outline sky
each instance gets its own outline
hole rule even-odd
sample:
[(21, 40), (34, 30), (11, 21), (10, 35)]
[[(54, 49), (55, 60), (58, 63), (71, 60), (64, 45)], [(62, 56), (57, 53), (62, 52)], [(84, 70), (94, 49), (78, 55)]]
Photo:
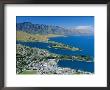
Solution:
[(16, 16), (16, 22), (19, 23), (26, 22), (30, 22), (34, 24), (43, 24), (50, 25), (61, 26), (67, 28), (75, 28), (73, 27), (80, 28), (91, 28), (92, 27), (93, 29), (94, 25), (94, 16)]

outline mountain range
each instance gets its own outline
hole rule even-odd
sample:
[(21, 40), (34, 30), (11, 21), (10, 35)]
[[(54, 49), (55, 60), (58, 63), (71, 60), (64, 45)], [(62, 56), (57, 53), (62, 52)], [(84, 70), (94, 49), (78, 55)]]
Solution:
[(61, 26), (48, 25), (42, 24), (33, 24), (30, 22), (24, 22), (22, 23), (16, 23), (16, 29), (17, 31), (21, 31), (26, 32), (32, 34), (39, 34), (43, 35), (46, 34), (44, 35), (49, 34), (66, 35), (93, 35), (93, 30), (90, 30), (92, 29), (88, 27), (90, 26), (83, 26), (77, 27), (70, 29), (65, 28)]

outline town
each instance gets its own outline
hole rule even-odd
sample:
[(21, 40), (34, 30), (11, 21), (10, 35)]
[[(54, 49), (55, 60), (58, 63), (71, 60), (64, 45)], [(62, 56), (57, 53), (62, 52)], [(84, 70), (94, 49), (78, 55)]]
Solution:
[(91, 74), (91, 72), (83, 71), (69, 68), (65, 67), (66, 68), (61, 67), (60, 68), (57, 64), (59, 60), (64, 60), (62, 59), (69, 60), (78, 60), (78, 59), (83, 61), (84, 60), (89, 61), (90, 57), (86, 56), (68, 56), (51, 53), (48, 51), (44, 49), (35, 48), (27, 47), (29, 46), (24, 46), (20, 44), (17, 44), (16, 51), (17, 51), (16, 54), (16, 72), (17, 74), (21, 74), (29, 72), (36, 74)]

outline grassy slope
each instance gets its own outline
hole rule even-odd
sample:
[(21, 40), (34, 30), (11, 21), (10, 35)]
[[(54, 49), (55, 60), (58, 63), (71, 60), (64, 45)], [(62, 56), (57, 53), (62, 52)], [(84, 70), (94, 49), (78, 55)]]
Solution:
[(34, 34), (30, 34), (22, 31), (18, 31), (17, 30), (16, 35), (17, 40), (24, 41), (34, 41), (38, 40), (39, 41), (48, 41), (49, 36), (50, 37), (55, 37), (60, 36), (62, 35), (56, 35), (52, 34), (44, 35), (35, 34), (34, 36)]
[(35, 70), (28, 70), (21, 73), (22, 74), (37, 74), (37, 71)]

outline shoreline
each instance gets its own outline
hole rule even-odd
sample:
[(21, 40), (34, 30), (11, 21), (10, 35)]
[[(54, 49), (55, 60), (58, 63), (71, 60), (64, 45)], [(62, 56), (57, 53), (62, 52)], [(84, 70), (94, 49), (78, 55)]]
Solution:
[[(30, 62), (28, 65), (23, 66), (25, 65), (21, 66), (23, 67), (23, 70), (21, 71), (30, 70), (34, 70), (40, 68), (42, 68), (47, 69), (44, 67), (52, 68), (52, 71), (54, 66), (56, 67), (53, 69), (57, 70), (56, 69), (61, 72), (63, 73), (61, 74), (66, 74), (64, 72), (65, 70), (68, 71), (68, 75), (69, 73), (72, 74), (80, 73), (78, 74), (87, 73), (81, 70), (80, 71), (82, 72), (77, 71), (77, 69), (72, 70), (74, 69), (71, 68), (68, 68), (64, 67), (66, 68), (61, 67), (61, 68), (57, 66), (58, 62), (60, 58), (61, 57), (57, 57), (60, 56), (60, 55), (52, 53), (46, 50), (37, 48), (31, 48), (27, 46), (24, 46), (20, 44), (18, 44), (17, 47), (17, 57), (15, 58), (20, 58), (23, 59), (20, 57), (23, 57), (26, 59), (24, 59), (26, 63), (27, 62)], [(19, 62), (21, 62), (23, 62), (21, 60), (19, 61), (19, 59), (17, 60), (18, 64), (18, 68), (17, 68), (19, 71)], [(38, 57), (37, 57), (36, 56), (36, 51), (37, 52), (40, 54), (41, 53), (45, 55), (37, 55), (38, 56)], [(24, 57), (24, 56), (25, 54), (26, 53), (30, 53), (29, 52), (32, 54), (28, 56), (27, 55)], [(22, 52), (20, 48), (24, 49), (24, 50), (27, 52), (23, 53), (22, 54), (23, 50)], [(37, 73), (42, 72), (43, 74), (43, 71), (41, 70)], [(46, 70), (46, 72), (51, 72), (47, 70)], [(35, 58), (35, 56), (36, 58), (34, 61), (33, 60)], [(39, 59), (37, 58), (39, 57), (40, 58), (42, 59)], [(30, 60), (31, 59), (32, 60), (31, 63)], [(36, 61), (36, 59), (37, 59), (39, 60)], [(72, 73), (69, 72), (70, 70), (71, 72)], [(30, 66), (33, 65), (35, 66)], [(87, 72), (90, 73), (92, 72)], [(29, 51), (27, 51), (28, 49)], [(51, 74), (53, 74), (52, 72)], [(31, 53), (32, 52), (34, 53)], [(39, 66), (40, 65), (42, 66)], [(19, 75), (19, 72), (18, 73)]]

